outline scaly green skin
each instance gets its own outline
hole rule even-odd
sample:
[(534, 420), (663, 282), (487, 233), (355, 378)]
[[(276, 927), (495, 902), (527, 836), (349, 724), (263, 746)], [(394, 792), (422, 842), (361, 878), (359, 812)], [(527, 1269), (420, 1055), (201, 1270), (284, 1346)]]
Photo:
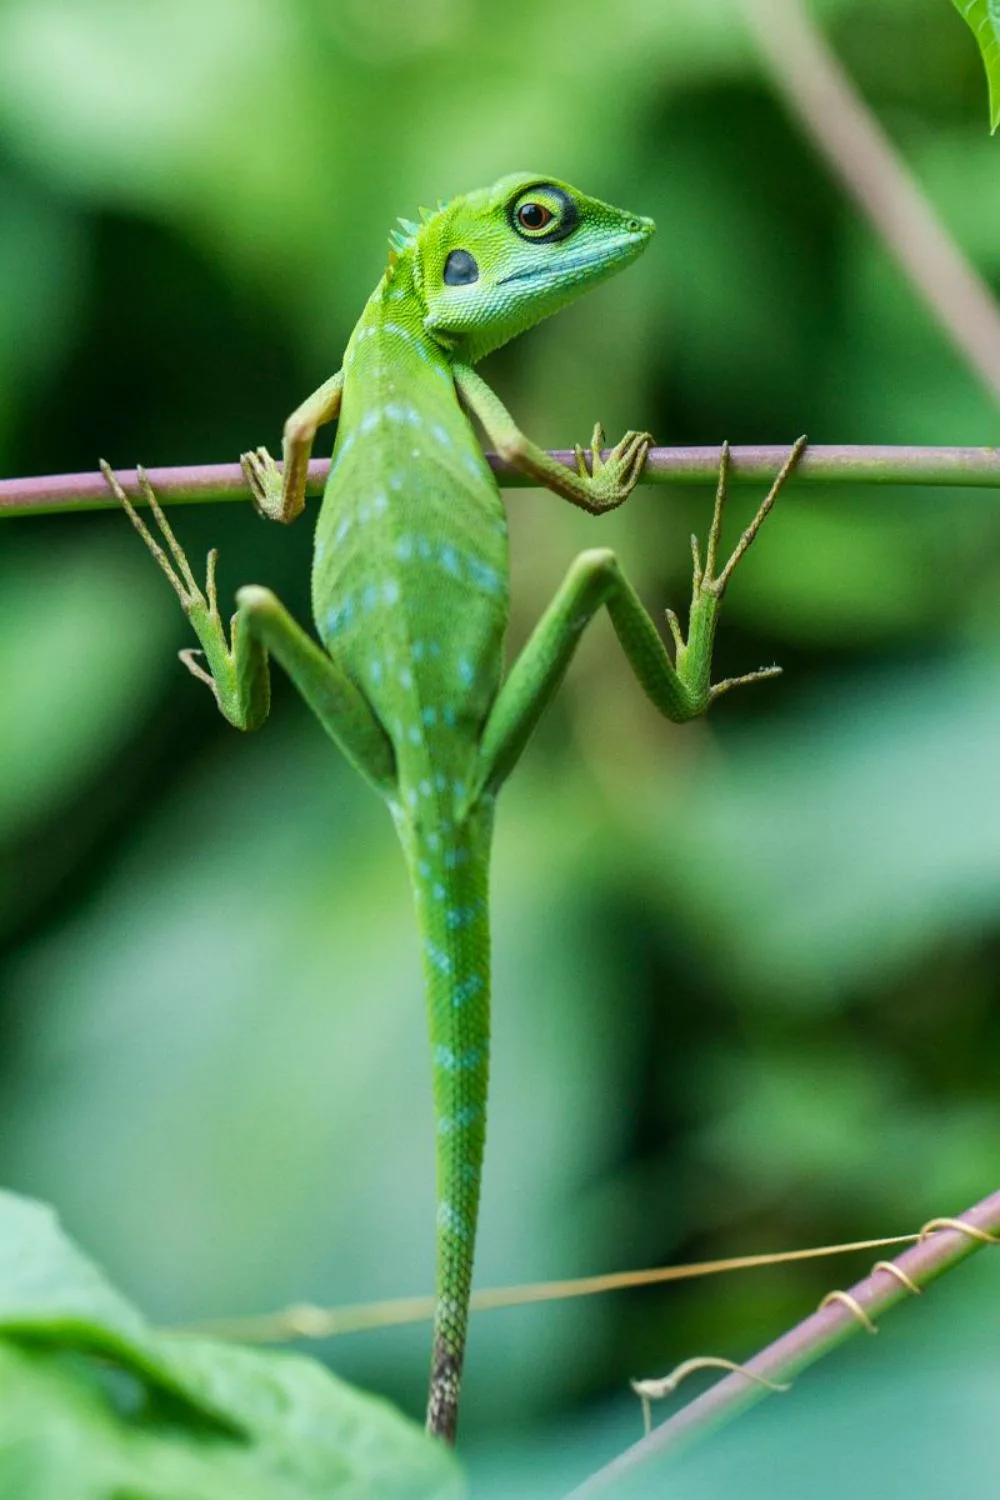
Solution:
[(510, 674), (502, 681), (502, 652), (508, 613), (507, 524), (501, 497), (460, 401), (479, 417), (500, 452), (572, 503), (597, 513), (624, 501), (640, 475), (650, 435), (631, 432), (602, 460), (598, 427), (589, 461), (579, 448), (574, 474), (527, 440), (472, 366), (482, 356), (636, 258), (654, 226), (543, 177), (522, 174), (454, 201), (394, 236), (389, 265), (352, 335), (341, 369), (286, 423), (283, 474), (263, 448), (243, 457), (258, 508), (273, 519), (292, 520), (303, 508), (306, 468), (317, 425), (340, 416), (332, 466), (316, 529), (312, 603), (322, 651), (298, 628), (267, 589), (242, 588), (228, 643), (215, 596), (213, 553), (203, 595), (147, 484), (145, 489), (173, 559), (164, 555), (107, 469), (108, 479), (176, 588), (203, 650), (181, 653), (190, 670), (211, 687), (226, 718), (245, 730), (262, 724), (268, 709), (268, 651), (280, 660), (337, 744), (388, 803), (407, 859), (422, 944), (433, 1060), (437, 1150), (437, 1297), (428, 1414), (429, 1430), (453, 1442), (466, 1333), (484, 1143), (490, 1031), (487, 885), (494, 801), (566, 667), (583, 627), (604, 603), (644, 691), (676, 723), (695, 717), (734, 682), (710, 685), (712, 638), (723, 588), (799, 451), (798, 447), (727, 566), (715, 573), (726, 458), (704, 567), (697, 550), (688, 642), (671, 614), (676, 664), (609, 551), (582, 553)]

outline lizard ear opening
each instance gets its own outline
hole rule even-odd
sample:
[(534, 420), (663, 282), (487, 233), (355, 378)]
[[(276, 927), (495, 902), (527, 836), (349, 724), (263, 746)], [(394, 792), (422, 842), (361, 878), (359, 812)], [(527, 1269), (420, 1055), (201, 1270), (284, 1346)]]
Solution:
[(453, 286), (470, 285), (479, 279), (479, 268), (475, 257), (465, 249), (456, 249), (449, 253), (443, 270), (443, 280), (445, 284)]

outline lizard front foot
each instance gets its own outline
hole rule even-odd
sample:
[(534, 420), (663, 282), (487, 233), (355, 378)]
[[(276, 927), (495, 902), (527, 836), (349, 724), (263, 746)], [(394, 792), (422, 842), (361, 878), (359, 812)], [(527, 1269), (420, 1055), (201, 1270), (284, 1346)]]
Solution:
[(603, 425), (599, 421), (594, 428), (589, 451), (590, 464), (588, 469), (588, 455), (578, 443), (575, 447), (577, 470), (581, 478), (587, 481), (588, 492), (597, 511), (610, 510), (622, 504), (629, 496), (639, 480), (650, 448), (654, 441), (652, 435), (646, 431), (629, 430), (604, 458), (602, 451), (606, 440)]
[(252, 502), (259, 515), (271, 520), (284, 520), (282, 507), (283, 479), (281, 471), (265, 446), (240, 455), (240, 464), (251, 491)]

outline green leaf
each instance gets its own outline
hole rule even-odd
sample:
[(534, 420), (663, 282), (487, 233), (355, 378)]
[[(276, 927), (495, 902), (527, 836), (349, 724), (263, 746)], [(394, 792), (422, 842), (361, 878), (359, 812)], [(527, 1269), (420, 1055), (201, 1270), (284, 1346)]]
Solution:
[(158, 1340), (135, 1308), (110, 1285), (101, 1272), (64, 1234), (53, 1211), (46, 1205), (6, 1192), (0, 1192), (0, 1337), (29, 1337), (32, 1344), (91, 1352), (119, 1362), (187, 1406), (191, 1414), (217, 1421), (224, 1429), (237, 1431), (225, 1411), (202, 1393), (200, 1380), (190, 1381), (181, 1364), (176, 1370), (169, 1354), (165, 1359)]
[(315, 1360), (157, 1333), (61, 1231), (51, 1209), (11, 1194), (0, 1192), (0, 1496), (27, 1500), (186, 1500), (456, 1500), (462, 1485), (451, 1455), (388, 1405), (339, 1381)]
[(953, 0), (955, 7), (968, 23), (980, 47), (989, 83), (991, 132), (995, 132), (1000, 124), (1000, 0)]

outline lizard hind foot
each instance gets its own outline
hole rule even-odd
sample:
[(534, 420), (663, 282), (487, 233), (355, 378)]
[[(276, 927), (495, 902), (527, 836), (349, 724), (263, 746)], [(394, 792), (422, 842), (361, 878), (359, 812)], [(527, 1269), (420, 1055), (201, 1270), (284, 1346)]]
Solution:
[[(145, 469), (137, 465), (136, 478), (143, 498), (169, 551), (169, 557), (139, 512), (114, 471), (105, 459), (100, 459), (99, 467), (112, 493), (122, 506), (135, 529), (172, 586), (186, 612), (194, 601), (202, 596), (186, 557), (158, 501)], [(210, 573), (215, 569), (210, 556)]]
[(730, 466), (730, 444), (723, 442), (720, 457), (718, 485), (706, 552), (706, 559), (702, 577), (704, 586), (721, 598), (732, 575), (740, 561), (752, 544), (781, 491), (792, 475), (809, 442), (803, 434), (795, 441), (752, 520), (744, 531), (724, 566), (716, 574), (717, 556), (721, 535), (723, 515), (727, 497)]

